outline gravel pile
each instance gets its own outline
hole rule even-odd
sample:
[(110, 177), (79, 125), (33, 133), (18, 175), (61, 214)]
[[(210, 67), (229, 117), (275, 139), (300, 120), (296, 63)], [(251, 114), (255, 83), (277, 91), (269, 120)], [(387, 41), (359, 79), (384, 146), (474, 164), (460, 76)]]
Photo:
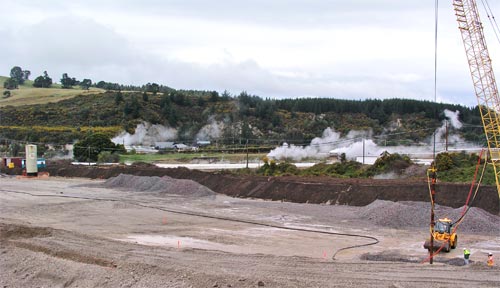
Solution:
[(125, 189), (131, 191), (154, 193), (156, 195), (163, 195), (170, 194), (195, 197), (215, 196), (216, 193), (204, 186), (192, 180), (180, 179), (176, 179), (166, 176), (161, 177), (153, 176), (152, 177), (146, 176), (137, 176), (125, 174), (120, 174), (119, 176), (108, 179), (102, 184), (105, 188), (118, 189)]
[[(417, 202), (407, 201), (397, 202), (377, 200), (362, 208), (360, 212), (360, 218), (366, 219), (375, 224), (381, 226), (399, 229), (404, 229), (408, 230), (414, 227), (428, 227), (430, 220), (430, 203), (424, 202)], [(496, 234), (500, 233), (500, 217), (491, 214), (479, 208), (472, 207), (465, 216), (464, 220), (459, 226), (458, 231), (488, 233)], [(455, 222), (461, 215), (464, 207), (454, 209), (449, 207), (436, 205), (435, 210), (436, 219), (448, 217)]]

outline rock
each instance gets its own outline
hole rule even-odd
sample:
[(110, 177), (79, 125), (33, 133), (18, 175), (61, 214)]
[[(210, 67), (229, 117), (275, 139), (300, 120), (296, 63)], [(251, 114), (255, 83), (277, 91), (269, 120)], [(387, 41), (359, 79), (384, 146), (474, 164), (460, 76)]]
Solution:
[(257, 285), (260, 287), (266, 286), (265, 285), (263, 281), (262, 281), (258, 281)]

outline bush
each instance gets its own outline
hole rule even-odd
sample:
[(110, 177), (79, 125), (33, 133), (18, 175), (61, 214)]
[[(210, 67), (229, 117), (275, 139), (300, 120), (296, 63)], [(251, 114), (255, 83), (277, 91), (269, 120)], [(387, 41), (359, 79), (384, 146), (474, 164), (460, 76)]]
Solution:
[(408, 156), (404, 156), (397, 153), (392, 154), (385, 152), (382, 156), (378, 158), (375, 162), (366, 172), (368, 176), (372, 176), (380, 174), (388, 173), (393, 172), (397, 174), (401, 174), (403, 170), (407, 168), (413, 164), (411, 160)]
[(117, 153), (125, 153), (123, 145), (116, 145), (111, 141), (109, 137), (104, 134), (100, 133), (88, 134), (83, 140), (77, 142), (74, 146), (74, 157), (79, 161), (97, 161), (99, 154), (105, 152), (109, 152), (113, 151)]
[(117, 153), (113, 153), (109, 151), (102, 151), (98, 156), (98, 162), (101, 163), (118, 163), (120, 160), (119, 154)]

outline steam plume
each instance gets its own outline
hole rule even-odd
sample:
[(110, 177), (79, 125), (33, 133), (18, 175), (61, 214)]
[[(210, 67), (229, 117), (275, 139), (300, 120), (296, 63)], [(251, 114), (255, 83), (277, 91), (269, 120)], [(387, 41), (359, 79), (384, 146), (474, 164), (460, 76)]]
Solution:
[(173, 128), (157, 124), (152, 124), (144, 122), (145, 123), (138, 124), (133, 135), (125, 131), (120, 134), (111, 140), (116, 144), (123, 144), (128, 146), (133, 145), (142, 145), (147, 146), (154, 145), (155, 142), (160, 142), (164, 141), (173, 140), (177, 138), (177, 130)]
[(209, 123), (201, 128), (199, 132), (196, 135), (196, 139), (201, 140), (211, 140), (220, 138), (222, 136), (222, 132), (224, 128), (224, 124), (219, 122), (215, 121), (214, 117), (210, 117), (209, 119)]
[[(286, 144), (271, 151), (267, 156), (274, 159), (290, 159), (297, 161), (308, 158), (317, 159), (324, 159), (329, 155), (345, 153), (347, 160), (354, 160), (358, 157), (363, 156), (369, 156), (378, 157), (385, 151), (392, 153), (411, 155), (415, 157), (429, 157), (433, 152), (433, 148), (431, 144), (432, 138), (428, 141), (427, 145), (417, 146), (378, 146), (372, 139), (372, 131), (351, 131), (345, 137), (341, 137), (340, 133), (334, 131), (332, 128), (328, 127), (323, 132), (322, 136), (312, 140), (310, 145), (304, 147), (291, 145)], [(445, 110), (444, 113), (450, 124), (453, 129), (449, 129), (447, 139), (449, 144), (455, 144), (464, 143), (464, 140), (457, 134), (453, 133), (455, 129), (459, 129), (463, 126), (459, 119), (459, 111), (455, 111)], [(444, 120), (442, 126), (436, 130), (436, 141), (439, 145), (438, 150), (444, 150), (445, 134), (447, 124)], [(474, 145), (466, 143), (465, 147), (470, 149)]]

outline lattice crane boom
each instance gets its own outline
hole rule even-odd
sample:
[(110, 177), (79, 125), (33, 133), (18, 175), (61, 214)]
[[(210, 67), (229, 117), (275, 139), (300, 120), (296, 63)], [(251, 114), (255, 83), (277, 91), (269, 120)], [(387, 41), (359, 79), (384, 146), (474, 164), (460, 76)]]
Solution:
[(477, 6), (475, 0), (453, 0), (453, 4), (468, 61), (469, 66), (481, 116), (488, 147), (489, 154), (489, 158), (494, 169), (496, 181), (497, 191), (500, 198), (500, 185), (499, 181), (500, 173), (500, 122), (499, 118), (500, 104), (497, 85), (493, 71), (491, 59), (489, 55)]

